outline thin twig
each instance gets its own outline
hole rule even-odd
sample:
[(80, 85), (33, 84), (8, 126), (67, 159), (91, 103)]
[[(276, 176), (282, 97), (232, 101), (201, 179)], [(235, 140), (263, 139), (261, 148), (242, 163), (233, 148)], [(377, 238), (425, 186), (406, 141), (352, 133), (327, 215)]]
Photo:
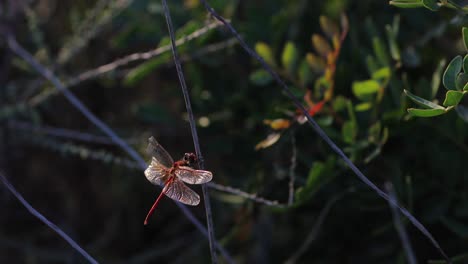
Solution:
[[(63, 86), (63, 85), (55, 75), (49, 70), (37, 62), (32, 55), (21, 47), (13, 36), (9, 35), (8, 37), (8, 45), (11, 50), (20, 57), (22, 58), (38, 72), (52, 83), (55, 88), (61, 91), (70, 102), (74, 106), (89, 120), (109, 137), (138, 163), (141, 169), (143, 170), (147, 168), (147, 164), (140, 155), (116, 134), (111, 128), (89, 111), (77, 97)], [(183, 204), (177, 203), (175, 204), (182, 210), (184, 214), (199, 230), (203, 234), (208, 238), (208, 231)], [(234, 262), (228, 253), (217, 241), (213, 241), (216, 247), (230, 264)]]
[(410, 220), (415, 227), (419, 230), (430, 240), (433, 245), (445, 259), (448, 263), (452, 263), (450, 259), (432, 235), (424, 226), (421, 222), (414, 217), (407, 209), (403, 207), (393, 200), (383, 191), (367, 178), (346, 155), (330, 138), (316, 122), (302, 104), (299, 98), (295, 96), (291, 90), (276, 72), (266, 63), (264, 59), (257, 54), (243, 39), (231, 24), (228, 22), (221, 16), (208, 4), (206, 0), (201, 0), (208, 12), (218, 20), (222, 22), (231, 33), (234, 36), (238, 39), (239, 43), (250, 56), (260, 62), (262, 66), (276, 81), (298, 109), (306, 116), (308, 122), (316, 132), (348, 166), (355, 174), (358, 178), (376, 192), (380, 196), (387, 201), (395, 205), (400, 211), (404, 215)]
[(290, 179), (289, 184), (289, 188), (288, 205), (290, 206), (293, 204), (294, 200), (294, 194), (295, 174), (295, 169), (297, 165), (297, 154), (296, 141), (295, 137), (294, 132), (292, 132), (291, 137), (292, 152), (291, 163), (289, 170), (289, 175)]
[(247, 199), (269, 206), (282, 207), (286, 207), (287, 205), (286, 204), (282, 204), (275, 200), (270, 200), (260, 197), (255, 194), (248, 193), (239, 189), (215, 183), (216, 182), (212, 182), (208, 183), (208, 187), (209, 187), (216, 190), (229, 193), (234, 194)]
[(60, 236), (68, 243), (86, 259), (91, 263), (99, 263), (82, 248), (69, 236), (57, 226), (40, 213), (29, 204), (23, 197), (13, 186), (7, 179), (5, 175), (0, 170), (0, 179), (3, 183), (8, 189), (23, 205), (30, 213), (41, 221), (54, 231)]
[[(102, 65), (98, 67), (81, 73), (67, 81), (64, 85), (67, 88), (75, 86), (85, 81), (97, 78), (99, 76), (114, 70), (119, 67), (127, 65), (130, 63), (138, 61), (148, 60), (171, 50), (171, 45), (169, 44), (146, 52), (138, 53), (134, 53), (121, 58), (107, 64)], [(205, 26), (197, 30), (190, 34), (184, 36), (176, 41), (176, 46), (182, 45), (207, 33), (221, 25), (220, 23), (216, 21)], [(58, 93), (58, 91), (54, 89), (48, 89), (32, 98), (28, 101), (30, 106), (34, 107), (40, 104), (49, 98), (49, 97)]]
[[(409, 239), (408, 235), (404, 226), (401, 221), (399, 212), (395, 206), (393, 204), (389, 203), (390, 207), (392, 211), (393, 222), (402, 243), (403, 248), (406, 254), (408, 263), (411, 264), (417, 264), (417, 261)], [(386, 181), (385, 186), (385, 187), (388, 192), (390, 197), (396, 201), (397, 201), (396, 195), (393, 187), (391, 183)]]
[(354, 192), (354, 188), (350, 188), (342, 193), (337, 195), (333, 198), (328, 201), (325, 206), (321, 211), (311, 231), (307, 236), (305, 240), (298, 249), (298, 250), (293, 253), (285, 262), (287, 264), (291, 264), (296, 263), (299, 258), (305, 253), (310, 246), (313, 241), (315, 241), (323, 224), (324, 221), (333, 205), (338, 201), (344, 197), (347, 193)]
[(90, 143), (94, 143), (106, 145), (115, 145), (115, 142), (108, 137), (95, 135), (94, 134), (82, 132), (64, 128), (61, 128), (44, 125), (39, 126), (31, 123), (13, 120), (8, 122), (8, 127), (12, 129), (22, 130), (40, 133), (49, 135), (61, 138), (65, 138), (70, 139), (82, 141)]
[[(166, 0), (162, 0), (162, 3), (171, 42), (172, 52), (174, 57), (174, 61), (181, 86), (184, 98), (191, 130), (195, 151), (198, 158), (198, 165), (200, 169), (204, 169), (204, 164), (203, 157), (201, 151), (196, 127), (196, 123), (194, 117), (191, 105), (190, 98), (179, 57), (177, 51), (175, 40), (175, 35), (173, 27), (170, 12)], [(217, 256), (214, 244), (215, 238), (212, 218), (212, 214), (210, 201), (208, 192), (206, 184), (202, 184), (202, 189), (204, 200), (208, 233), (210, 251), (212, 263), (217, 264)]]

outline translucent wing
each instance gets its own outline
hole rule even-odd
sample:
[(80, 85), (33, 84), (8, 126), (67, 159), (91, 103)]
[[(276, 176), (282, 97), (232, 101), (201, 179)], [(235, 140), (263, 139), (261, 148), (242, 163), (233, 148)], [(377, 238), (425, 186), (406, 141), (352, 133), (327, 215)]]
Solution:
[(163, 191), (165, 191), (165, 195), (173, 199), (185, 204), (195, 206), (199, 204), (200, 200), (200, 199), (199, 195), (188, 187), (181, 181), (176, 178), (174, 178), (172, 182), (168, 183), (165, 187)]
[(149, 139), (149, 143), (147, 149), (148, 154), (149, 154), (155, 158), (163, 165), (167, 167), (171, 167), (172, 166), (174, 162), (172, 158), (166, 150), (158, 143), (154, 137), (150, 137)]
[(211, 172), (210, 171), (200, 170), (196, 170), (189, 167), (183, 166), (179, 166), (175, 171), (176, 176), (181, 180), (187, 183), (192, 184), (202, 184), (211, 181), (213, 176)]
[(154, 157), (153, 157), (151, 162), (147, 169), (146, 169), (144, 173), (146, 177), (152, 184), (159, 185), (163, 185), (165, 182), (169, 173), (169, 169), (163, 165)]

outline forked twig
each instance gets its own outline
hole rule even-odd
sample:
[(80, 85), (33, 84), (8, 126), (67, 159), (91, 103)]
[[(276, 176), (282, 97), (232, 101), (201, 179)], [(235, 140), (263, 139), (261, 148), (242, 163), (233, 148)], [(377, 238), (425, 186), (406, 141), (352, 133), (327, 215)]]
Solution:
[(57, 226), (53, 223), (31, 206), (6, 178), (2, 171), (0, 171), (0, 179), (7, 188), (23, 205), (30, 213), (41, 221), (54, 231), (60, 236), (68, 243), (85, 258), (91, 263), (99, 263), (82, 248), (69, 236)]
[(331, 139), (316, 122), (302, 104), (299, 98), (297, 98), (291, 90), (276, 72), (266, 63), (264, 59), (257, 54), (243, 39), (231, 24), (214, 10), (207, 2), (206, 0), (201, 0), (201, 1), (209, 13), (215, 18), (225, 25), (226, 28), (230, 31), (232, 35), (238, 39), (239, 43), (250, 56), (260, 62), (262, 66), (275, 80), (282, 88), (288, 97), (292, 100), (294, 104), (304, 115), (309, 123), (315, 131), (332, 149), (347, 165), (355, 174), (358, 178), (377, 193), (381, 197), (398, 208), (402, 214), (406, 216), (414, 226), (424, 234), (431, 242), (448, 263), (452, 263), (450, 259), (432, 235), (419, 220), (418, 220), (405, 208), (392, 199), (364, 175), (357, 167), (335, 143)]
[[(191, 106), (190, 98), (187, 86), (185, 80), (182, 68), (176, 47), (175, 35), (173, 27), (170, 12), (166, 0), (162, 0), (162, 3), (171, 42), (172, 51), (177, 72), (178, 76), (181, 86), (183, 94), (188, 115), (189, 122), (195, 150), (197, 156), (198, 165), (200, 169), (204, 169), (204, 163), (203, 158), (200, 147), (199, 142), (196, 126), (196, 124)], [(212, 214), (210, 201), (208, 192), (206, 184), (203, 184), (202, 187), (206, 216), (208, 234), (210, 251), (212, 263), (217, 263), (217, 256), (214, 244), (215, 238), (212, 218)]]
[[(23, 59), (39, 73), (51, 82), (55, 88), (61, 91), (74, 107), (78, 109), (83, 115), (108, 136), (120, 147), (136, 161), (142, 170), (147, 169), (147, 164), (139, 154), (124, 141), (106, 124), (94, 115), (74, 94), (67, 90), (57, 77), (49, 70), (43, 66), (28, 52), (20, 46), (12, 35), (8, 35), (7, 38), (9, 48), (16, 54)], [(178, 207), (182, 210), (184, 214), (197, 228), (203, 234), (208, 237), (208, 231), (183, 204), (176, 203)], [(227, 252), (217, 241), (213, 241), (216, 247), (230, 264), (234, 262)]]

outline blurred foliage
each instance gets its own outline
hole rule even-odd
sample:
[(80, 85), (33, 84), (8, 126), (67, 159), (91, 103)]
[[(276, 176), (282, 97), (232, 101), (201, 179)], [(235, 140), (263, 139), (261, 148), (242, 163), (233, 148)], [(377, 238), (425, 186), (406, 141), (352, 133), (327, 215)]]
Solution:
[[(240, 1), (208, 1), (239, 30), (243, 37), (283, 78), (326, 132), (379, 187), (392, 182), (399, 201), (430, 230), (446, 252), (462, 262), (466, 260), (468, 236), (468, 174), (463, 162), (468, 154), (468, 116), (466, 74), (468, 69), (466, 1), (405, 0), (393, 1), (308, 1), (302, 0)], [(304, 117), (281, 92), (274, 80), (236, 44), (228, 41), (231, 36), (223, 28), (215, 27), (179, 46), (197, 120), (205, 166), (214, 173), (214, 182), (279, 202), (282, 206), (268, 206), (238, 194), (210, 189), (216, 236), (239, 263), (283, 263), (305, 245), (298, 259), (298, 263), (405, 263), (405, 254), (392, 220), (388, 204), (360, 182), (305, 123)], [(98, 131), (58, 94), (51, 94), (52, 87), (24, 62), (8, 51), (6, 42), (1, 38), (0, 73), (0, 150), (0, 167), (6, 171), (13, 183), (32, 205), (75, 238), (100, 261), (115, 263), (209, 263), (208, 243), (169, 199), (164, 198), (147, 228), (143, 226), (144, 216), (159, 192), (116, 146), (98, 141), (79, 142), (76, 137), (65, 138), (32, 129), (19, 129), (12, 121), (79, 131), (98, 136)], [(82, 73), (134, 53), (146, 52), (168, 44), (167, 30), (160, 2), (151, 0), (134, 1), (126, 0), (74, 1), (37, 0), (15, 6), (15, 1), (0, 2), (1, 30), (7, 25), (21, 44), (66, 83)], [(149, 136), (153, 134), (175, 158), (193, 149), (184, 103), (169, 49), (156, 56), (133, 61), (89, 79), (80, 80), (70, 88), (91, 110), (125, 138), (149, 161), (144, 151)], [(0, 263), (62, 263), (79, 257), (61, 240), (30, 215), (0, 187), (0, 202), (4, 209), (0, 227)], [(179, 41), (213, 23), (198, 0), (169, 2)], [(403, 221), (419, 263), (438, 263), (440, 257), (424, 237), (408, 221)], [(321, 224), (314, 240), (306, 242), (331, 200), (335, 204)], [(287, 207), (290, 179), (294, 179), (294, 203)], [(204, 207), (189, 208), (204, 222)], [(413, 101), (424, 108), (408, 108)], [(431, 118), (417, 118), (413, 116), (435, 116)]]

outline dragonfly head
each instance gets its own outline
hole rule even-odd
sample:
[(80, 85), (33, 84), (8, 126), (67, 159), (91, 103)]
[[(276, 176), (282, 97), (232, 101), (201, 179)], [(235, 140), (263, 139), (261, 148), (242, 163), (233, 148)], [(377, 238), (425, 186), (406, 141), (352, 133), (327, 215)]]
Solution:
[(183, 159), (185, 163), (189, 166), (193, 166), (195, 163), (197, 159), (196, 155), (193, 153), (185, 153)]

